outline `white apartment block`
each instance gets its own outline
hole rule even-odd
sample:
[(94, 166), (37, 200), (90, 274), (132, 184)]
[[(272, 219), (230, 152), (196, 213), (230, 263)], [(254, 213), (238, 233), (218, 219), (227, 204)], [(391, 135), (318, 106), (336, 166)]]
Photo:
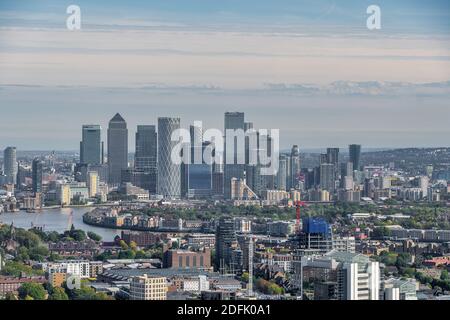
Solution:
[(68, 261), (48, 262), (42, 264), (42, 269), (49, 274), (56, 273), (64, 273), (69, 275), (73, 275), (77, 276), (81, 278), (90, 278), (90, 265), (89, 261), (83, 260), (66, 260)]

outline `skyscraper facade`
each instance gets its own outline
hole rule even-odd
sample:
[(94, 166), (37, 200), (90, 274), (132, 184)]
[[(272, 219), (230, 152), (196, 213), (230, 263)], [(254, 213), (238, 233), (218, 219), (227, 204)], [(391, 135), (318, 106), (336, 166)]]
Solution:
[(11, 184), (16, 184), (17, 180), (18, 165), (17, 160), (17, 152), (15, 147), (7, 147), (4, 151), (4, 173), (6, 177), (6, 183)]
[(227, 163), (227, 154), (226, 156), (227, 147), (226, 143), (228, 132), (227, 134), (227, 130), (239, 130), (237, 129), (245, 130), (244, 113), (240, 112), (226, 112), (224, 121), (225, 135), (224, 162), (225, 160), (224, 169), (224, 196), (226, 200), (231, 198), (231, 178), (244, 179), (245, 164), (237, 164), (238, 152), (245, 152), (245, 150), (238, 150), (237, 136), (234, 139), (234, 146), (229, 146), (234, 154), (234, 159), (233, 163)]
[(323, 190), (326, 190), (332, 193), (335, 191), (335, 172), (334, 165), (329, 163), (322, 163), (320, 166), (320, 185)]
[(339, 148), (327, 148), (327, 162), (333, 164), (337, 170), (338, 166), (339, 162)]
[(157, 193), (167, 198), (174, 199), (181, 197), (181, 165), (173, 162), (171, 158), (172, 149), (177, 145), (178, 141), (172, 141), (171, 136), (174, 131), (180, 128), (180, 118), (162, 117), (158, 119), (158, 182)]
[(110, 120), (108, 130), (108, 156), (109, 178), (109, 184), (117, 185), (121, 183), (121, 174), (122, 170), (126, 170), (128, 166), (128, 136), (127, 123), (118, 112), (114, 117)]
[(103, 161), (102, 147), (101, 136), (101, 129), (100, 125), (82, 125), (82, 140), (80, 143), (80, 163), (83, 164), (100, 165)]
[(294, 145), (291, 150), (291, 155), (290, 159), (291, 163), (290, 168), (291, 172), (290, 177), (291, 180), (289, 184), (289, 189), (294, 188), (298, 188), (298, 179), (301, 171), (300, 160), (299, 147), (296, 145)]
[(235, 231), (234, 226), (234, 219), (230, 217), (221, 217), (217, 226), (216, 232), (215, 257), (215, 262), (216, 270), (223, 270), (229, 268), (232, 264), (232, 244), (237, 240)]
[(39, 159), (37, 158), (33, 160), (32, 165), (32, 189), (34, 193), (42, 193), (43, 173), (43, 162)]
[(135, 167), (136, 170), (148, 172), (156, 172), (157, 162), (157, 136), (156, 127), (153, 125), (138, 125), (136, 134)]
[(277, 174), (277, 189), (280, 190), (286, 190), (287, 174), (286, 176), (287, 164), (287, 159), (285, 155), (280, 155), (279, 164), (279, 168)]
[[(157, 133), (155, 125), (138, 125), (137, 128), (136, 137), (134, 169), (122, 171), (122, 182), (129, 182), (148, 191), (153, 194), (156, 193), (157, 183)], [(132, 174), (132, 179), (124, 178), (127, 174)]]
[(350, 144), (352, 145), (349, 145), (349, 152), (350, 162), (354, 163), (353, 164), (353, 170), (360, 170), (360, 165), (361, 145), (354, 144)]

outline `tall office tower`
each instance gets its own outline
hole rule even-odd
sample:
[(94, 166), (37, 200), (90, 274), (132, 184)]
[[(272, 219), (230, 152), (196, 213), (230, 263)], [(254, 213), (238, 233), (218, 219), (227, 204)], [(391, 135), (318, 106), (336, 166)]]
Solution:
[(290, 190), (291, 188), (291, 158), (289, 154), (287, 154), (285, 155), (286, 159), (286, 190)]
[(82, 140), (80, 143), (80, 163), (83, 164), (99, 165), (103, 163), (102, 154), (101, 129), (100, 125), (82, 125)]
[(172, 141), (171, 138), (172, 132), (180, 128), (180, 118), (175, 118), (163, 117), (158, 119), (158, 175), (157, 193), (167, 198), (175, 199), (181, 197), (181, 166), (172, 162), (171, 155), (172, 150), (178, 143), (178, 141)]
[(190, 164), (196, 163), (199, 164), (203, 162), (203, 130), (201, 126), (195, 125), (191, 125), (190, 128), (190, 149), (191, 151)]
[(233, 262), (232, 255), (232, 245), (237, 239), (235, 231), (234, 223), (234, 219), (230, 217), (221, 217), (219, 220), (216, 231), (215, 256), (215, 266), (217, 271), (223, 272), (230, 268)]
[(352, 144), (350, 145), (349, 146), (349, 152), (350, 162), (354, 163), (353, 164), (353, 169), (356, 170), (360, 170), (360, 165), (361, 145)]
[(345, 163), (341, 163), (340, 166), (340, 187), (343, 188), (346, 183), (346, 181), (353, 181), (353, 163), (351, 162), (347, 162)]
[(32, 163), (32, 189), (34, 193), (42, 193), (43, 172), (43, 163), (40, 159), (36, 158), (35, 158)]
[(349, 161), (350, 162), (342, 163), (341, 166), (341, 177), (352, 177), (353, 175), (353, 163)]
[(26, 185), (27, 179), (32, 179), (32, 169), (29, 167), (25, 167), (21, 165), (19, 165), (18, 168), (17, 180), (17, 184), (19, 188), (23, 185)]
[(299, 149), (297, 145), (292, 146), (291, 155), (291, 160), (290, 158), (291, 163), (290, 167), (291, 171), (291, 179), (290, 188), (298, 188), (298, 180), (301, 170)]
[(6, 183), (9, 184), (13, 184), (15, 185), (17, 181), (18, 166), (17, 159), (17, 152), (15, 147), (7, 147), (4, 151), (4, 173), (6, 177)]
[(320, 164), (324, 163), (328, 163), (328, 155), (326, 154), (320, 154), (320, 158), (319, 162)]
[[(249, 154), (248, 160), (252, 160), (246, 162), (245, 171), (245, 175), (247, 184), (258, 196), (262, 196), (262, 191), (270, 189), (271, 191), (275, 188), (277, 172), (265, 164), (263, 164), (261, 156), (266, 155), (270, 160), (272, 149), (272, 138), (268, 135), (262, 135), (255, 131), (247, 133), (249, 138), (253, 135), (255, 136), (251, 139), (256, 139), (257, 143), (256, 146), (247, 145), (248, 156)], [(257, 159), (257, 162), (252, 162)]]
[(304, 168), (301, 170), (304, 177), (305, 177), (304, 186), (304, 187), (306, 190), (314, 188), (316, 186), (315, 182), (315, 178), (314, 169), (308, 168)]
[[(153, 125), (138, 125), (136, 135), (136, 146), (134, 170), (122, 171), (122, 182), (130, 182), (135, 185), (149, 191), (151, 193), (156, 193), (157, 183), (157, 136), (156, 127)], [(128, 178), (125, 177), (130, 174), (132, 175)]]
[[(147, 190), (151, 193), (156, 193), (157, 177), (157, 136), (156, 127), (153, 125), (137, 125), (136, 140), (135, 160), (134, 167), (137, 172), (145, 173), (145, 179), (150, 180), (143, 183), (147, 186), (144, 188), (143, 184), (138, 186)], [(147, 189), (150, 188), (151, 190)]]
[(212, 148), (211, 142), (203, 142), (203, 129), (201, 124), (193, 123), (195, 124), (190, 126), (190, 140), (189, 145), (186, 145), (186, 150), (189, 150), (190, 158), (184, 160), (188, 162), (181, 165), (181, 196), (191, 198), (209, 198), (212, 194), (212, 179), (213, 165), (208, 164), (203, 161), (203, 154), (207, 148)]
[(112, 184), (117, 185), (121, 183), (121, 174), (122, 170), (126, 170), (128, 166), (128, 136), (127, 123), (118, 112), (114, 117), (110, 120), (108, 130), (108, 155), (109, 177), (109, 183)]
[(213, 195), (217, 197), (223, 197), (224, 195), (224, 173), (223, 164), (221, 159), (223, 158), (221, 155), (218, 155), (219, 159), (218, 163), (214, 163), (213, 166), (212, 180), (213, 188)]
[(326, 163), (322, 163), (320, 166), (320, 185), (323, 190), (326, 190), (332, 193), (335, 191), (335, 174), (334, 165), (332, 164)]
[(335, 165), (335, 168), (340, 168), (338, 167), (339, 161), (339, 148), (327, 148), (327, 162)]
[(287, 159), (285, 155), (280, 155), (279, 164), (279, 169), (277, 175), (277, 189), (280, 190), (286, 190), (286, 186), (287, 178), (286, 174), (287, 166)]
[[(225, 134), (224, 171), (224, 187), (225, 199), (231, 199), (231, 178), (244, 179), (245, 164), (237, 164), (238, 155), (246, 150), (238, 150), (237, 136), (234, 139), (234, 149), (232, 149), (234, 154), (234, 159), (233, 163), (227, 163), (227, 147), (226, 143), (227, 137), (227, 130), (239, 130), (237, 129), (245, 130), (244, 113), (238, 112), (225, 112)], [(233, 148), (231, 145), (229, 148)]]

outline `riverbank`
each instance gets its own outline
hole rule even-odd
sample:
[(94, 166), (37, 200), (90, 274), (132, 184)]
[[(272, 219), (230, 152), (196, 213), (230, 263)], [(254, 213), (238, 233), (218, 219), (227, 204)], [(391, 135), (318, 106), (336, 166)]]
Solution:
[(104, 241), (113, 241), (116, 235), (120, 235), (121, 230), (109, 228), (103, 228), (98, 226), (88, 225), (83, 222), (83, 215), (88, 212), (94, 209), (94, 207), (78, 207), (66, 208), (47, 208), (43, 209), (39, 212), (30, 213), (25, 211), (15, 212), (7, 212), (0, 214), (0, 222), (7, 224), (15, 223), (13, 224), (19, 228), (29, 229), (35, 227), (41, 228), (47, 232), (55, 231), (59, 233), (62, 233), (70, 229), (72, 223), (76, 229), (80, 229), (86, 232), (91, 231), (101, 236)]

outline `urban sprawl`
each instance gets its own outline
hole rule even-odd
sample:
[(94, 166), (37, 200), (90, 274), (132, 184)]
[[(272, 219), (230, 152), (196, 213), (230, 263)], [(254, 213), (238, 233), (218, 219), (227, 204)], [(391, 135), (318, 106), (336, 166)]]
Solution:
[[(275, 150), (273, 136), (258, 140), (257, 149), (268, 155), (277, 154), (277, 169), (272, 174), (262, 173), (268, 164), (251, 161), (250, 131), (260, 136), (242, 112), (226, 112), (224, 118), (225, 142), (228, 129), (245, 131), (243, 163), (214, 162), (174, 163), (171, 155), (178, 142), (172, 140), (172, 133), (180, 128), (180, 118), (158, 118), (157, 125), (138, 125), (135, 135), (135, 152), (129, 156), (127, 123), (119, 113), (109, 121), (106, 145), (102, 140), (101, 125), (83, 125), (79, 152), (22, 151), (12, 146), (4, 150), (0, 174), (0, 299), (13, 300), (255, 300), (263, 299), (310, 300), (450, 300), (450, 148), (417, 148), (370, 150), (353, 143), (346, 149), (330, 147), (324, 153), (304, 152), (296, 144), (289, 150)], [(31, 216), (62, 208), (84, 209), (81, 225), (73, 225), (71, 214), (65, 232), (50, 230), (44, 225), (34, 224)], [(201, 126), (192, 125), (189, 129), (191, 142), (186, 144), (182, 152), (191, 152), (192, 157), (209, 149), (216, 159), (227, 157), (215, 150), (231, 150), (216, 145), (217, 141), (205, 141)], [(27, 230), (14, 224), (1, 222), (6, 215), (30, 215), (30, 226)], [(118, 231), (115, 238), (107, 239), (83, 228)]]

